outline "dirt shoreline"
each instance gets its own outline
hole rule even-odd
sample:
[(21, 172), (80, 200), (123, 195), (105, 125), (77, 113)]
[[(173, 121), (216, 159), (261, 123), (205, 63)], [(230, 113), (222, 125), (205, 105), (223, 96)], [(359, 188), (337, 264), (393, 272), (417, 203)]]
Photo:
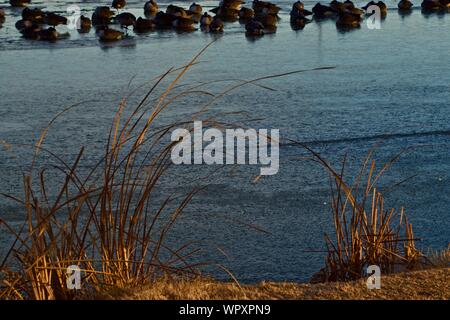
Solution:
[(223, 299), (227, 300), (240, 299), (294, 299), (298, 300), (323, 299), (341, 300), (370, 299), (407, 300), (413, 299), (426, 300), (450, 300), (450, 267), (445, 268), (431, 269), (394, 274), (381, 277), (381, 289), (368, 290), (365, 279), (344, 283), (344, 282), (312, 284), (281, 282), (263, 282), (253, 285), (238, 285), (234, 283), (227, 283), (204, 279), (172, 281), (159, 281), (150, 286), (109, 293), (97, 298), (104, 299), (189, 299), (210, 300)]

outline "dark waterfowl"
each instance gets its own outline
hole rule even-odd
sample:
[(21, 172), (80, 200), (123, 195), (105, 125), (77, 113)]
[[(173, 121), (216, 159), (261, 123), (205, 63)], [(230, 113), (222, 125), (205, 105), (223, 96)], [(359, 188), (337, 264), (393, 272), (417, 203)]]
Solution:
[(410, 11), (412, 8), (413, 7), (413, 3), (411, 1), (407, 0), (401, 0), (398, 4), (398, 9), (404, 11)]
[(173, 15), (177, 17), (185, 17), (187, 18), (191, 16), (184, 8), (175, 5), (171, 5), (171, 4), (167, 7), (166, 12), (168, 14), (169, 14)]
[(23, 20), (18, 20), (15, 24), (16, 29), (20, 31), (24, 30), (26, 28), (33, 26), (34, 23), (33, 22), (28, 20), (25, 20), (21, 19)]
[(84, 33), (89, 32), (90, 28), (91, 28), (92, 24), (91, 20), (83, 15), (81, 15), (80, 18), (80, 23), (78, 31), (81, 33)]
[(194, 14), (201, 15), (203, 10), (201, 6), (202, 5), (196, 4), (195, 2), (191, 4), (189, 8), (189, 11)]
[(291, 28), (294, 30), (303, 30), (306, 25), (307, 24), (311, 22), (311, 19), (309, 19), (305, 17), (303, 18), (298, 17), (290, 20)]
[(96, 26), (103, 26), (107, 25), (112, 22), (111, 21), (115, 14), (108, 6), (102, 6), (96, 8), (92, 16), (92, 24)]
[(351, 13), (352, 12), (340, 12), (337, 19), (336, 24), (338, 28), (355, 28), (360, 26), (361, 17), (359, 15)]
[(52, 12), (49, 12), (45, 14), (44, 19), (44, 23), (50, 26), (56, 27), (58, 25), (63, 25), (67, 24), (67, 18), (60, 15), (56, 14)]
[(37, 8), (33, 9), (28, 9), (30, 8), (26, 7), (22, 10), (22, 19), (24, 20), (28, 20), (39, 24), (44, 22), (45, 13), (41, 10)]
[(127, 31), (128, 29), (128, 27), (132, 26), (134, 27), (136, 23), (136, 17), (132, 14), (128, 12), (123, 12), (116, 16), (115, 19), (120, 25), (121, 27), (126, 29)]
[(298, 1), (294, 3), (291, 10), (291, 15), (299, 13), (302, 13), (299, 15), (305, 16), (312, 15), (312, 12), (304, 8), (304, 4), (302, 2)]
[(224, 26), (224, 24), (222, 20), (218, 17), (214, 17), (209, 27), (209, 31), (212, 32), (218, 33), (219, 32), (223, 32)]
[(304, 10), (304, 3), (300, 1), (296, 1), (292, 6), (292, 10)]
[(0, 29), (5, 21), (5, 12), (3, 8), (0, 8)]
[(332, 0), (330, 3), (330, 8), (336, 12), (341, 12), (345, 10), (346, 8), (347, 7), (343, 3), (336, 0)]
[(101, 41), (108, 42), (121, 40), (123, 38), (124, 34), (123, 32), (112, 29), (111, 29), (107, 26), (104, 27), (100, 29), (98, 34)]
[(136, 21), (136, 23), (134, 27), (134, 31), (138, 33), (144, 33), (150, 31), (154, 29), (156, 25), (154, 21), (150, 19), (146, 19), (139, 17)]
[(156, 14), (159, 10), (159, 7), (156, 1), (154, 0), (149, 0), (151, 1), (147, 1), (144, 6), (144, 13), (147, 15), (152, 15)]
[(299, 19), (303, 19), (310, 15), (312, 15), (312, 12), (308, 10), (304, 9), (304, 5), (302, 2), (298, 1), (294, 3), (290, 12), (290, 16), (291, 22), (294, 20)]
[(201, 27), (207, 27), (212, 23), (212, 19), (213, 19), (211, 15), (209, 15), (206, 11), (202, 16), (200, 20), (200, 23)]
[(281, 8), (274, 4), (269, 2), (257, 0), (253, 0), (252, 7), (255, 13), (255, 15), (267, 15), (265, 14), (277, 15)]
[(117, 10), (123, 9), (126, 5), (127, 4), (126, 0), (113, 0), (111, 6)]
[(197, 23), (200, 21), (202, 14), (203, 9), (201, 5), (197, 4), (195, 2), (191, 4), (187, 12), (190, 16), (191, 19), (196, 23)]
[(440, 4), (442, 10), (445, 10), (450, 9), (450, 0), (438, 0)]
[(319, 19), (323, 19), (335, 16), (337, 12), (330, 7), (325, 5), (322, 5), (319, 1), (312, 9), (312, 11), (314, 15), (314, 17)]
[(239, 10), (240, 10), (243, 3), (243, 1), (239, 0), (221, 0), (218, 7), (213, 8), (213, 9), (209, 11), (215, 13), (217, 17), (221, 18), (221, 20), (233, 22), (237, 20), (238, 18)]
[(54, 41), (58, 40), (60, 35), (59, 34), (54, 27), (48, 27), (50, 28), (40, 30), (38, 33), (38, 40), (47, 41)]
[(377, 4), (377, 5), (380, 9), (382, 13), (386, 14), (388, 10), (388, 8), (386, 4), (382, 1), (378, 1)]
[(191, 31), (195, 30), (195, 25), (194, 27), (195, 22), (191, 19), (186, 17), (177, 17), (173, 22), (173, 27), (178, 30), (181, 31)]
[(352, 1), (350, 0), (345, 0), (343, 3), (344, 8), (351, 9), (356, 7)]
[(24, 7), (31, 3), (31, 0), (10, 0), (9, 2), (12, 7)]
[(162, 29), (171, 28), (172, 26), (173, 21), (176, 19), (176, 16), (161, 11), (157, 13), (154, 19), (154, 21), (156, 25), (156, 27)]
[(441, 5), (440, 5), (439, 1), (435, 0), (423, 0), (422, 4), (421, 2), (421, 7), (423, 11), (427, 12), (428, 11), (437, 11), (441, 9)]
[(261, 22), (256, 20), (257, 19), (252, 19), (252, 20), (248, 22), (245, 26), (246, 32), (246, 36), (248, 36), (255, 37), (264, 35), (264, 26)]
[(239, 11), (238, 16), (239, 14), (239, 18), (244, 19), (250, 19), (254, 17), (255, 15), (255, 13), (253, 9), (245, 7), (242, 7)]
[(38, 35), (41, 30), (41, 27), (38, 25), (34, 23), (33, 23), (29, 26), (27, 26), (21, 30), (20, 31), (24, 38), (33, 40), (38, 39)]
[(225, 20), (229, 20), (233, 21), (237, 19), (239, 12), (240, 8), (239, 10), (237, 9), (219, 6), (212, 9), (209, 11), (215, 13), (216, 15), (217, 16)]
[(259, 21), (262, 24), (267, 28), (270, 27), (274, 27), (276, 26), (278, 21), (278, 17), (275, 15), (271, 14), (268, 14), (264, 15), (257, 15), (255, 16), (255, 20)]
[(245, 1), (237, 0), (221, 0), (219, 4), (219, 7), (227, 8), (237, 10), (239, 11), (241, 7), (244, 2)]
[(357, 16), (361, 16), (365, 14), (366, 12), (365, 10), (355, 7), (351, 8), (348, 8), (343, 11), (343, 12), (352, 14)]

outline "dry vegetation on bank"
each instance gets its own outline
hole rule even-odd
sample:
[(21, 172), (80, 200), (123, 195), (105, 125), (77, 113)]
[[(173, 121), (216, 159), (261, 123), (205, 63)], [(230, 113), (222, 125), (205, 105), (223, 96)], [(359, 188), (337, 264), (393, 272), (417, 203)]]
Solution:
[(146, 287), (113, 291), (97, 297), (101, 299), (171, 299), (206, 300), (215, 299), (219, 300), (240, 299), (323, 299), (341, 300), (352, 299), (388, 299), (392, 300), (421, 299), (446, 300), (450, 299), (450, 268), (438, 268), (387, 275), (381, 277), (381, 289), (368, 289), (364, 279), (348, 282), (343, 282), (312, 284), (305, 284), (274, 282), (263, 282), (256, 285), (238, 285), (234, 283), (223, 283), (212, 280), (160, 281)]

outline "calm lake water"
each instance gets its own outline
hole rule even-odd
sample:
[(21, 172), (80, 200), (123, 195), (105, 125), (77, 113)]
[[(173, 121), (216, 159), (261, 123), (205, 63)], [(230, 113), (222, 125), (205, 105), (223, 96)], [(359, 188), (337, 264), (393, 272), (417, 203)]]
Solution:
[[(256, 120), (246, 124), (256, 128), (278, 128), (282, 137), (306, 142), (337, 167), (345, 152), (349, 155), (350, 171), (354, 170), (368, 151), (377, 145), (376, 159), (386, 161), (406, 148), (411, 148), (385, 176), (383, 183), (388, 186), (409, 178), (407, 182), (389, 190), (387, 205), (393, 207), (404, 206), (423, 248), (444, 248), (450, 241), (450, 62), (448, 55), (450, 48), (450, 15), (422, 15), (419, 9), (404, 17), (391, 9), (379, 30), (369, 30), (363, 23), (360, 29), (349, 32), (337, 31), (334, 21), (312, 22), (303, 31), (292, 31), (287, 14), (292, 2), (278, 2), (284, 8), (276, 34), (253, 40), (245, 38), (243, 26), (237, 22), (227, 24), (223, 35), (210, 35), (199, 31), (191, 33), (155, 32), (142, 36), (132, 34), (122, 42), (105, 45), (97, 41), (94, 30), (87, 34), (70, 33), (70, 37), (53, 44), (24, 40), (13, 26), (20, 16), (20, 10), (10, 9), (4, 0), (0, 4), (6, 8), (6, 21), (0, 32), (0, 140), (12, 144), (12, 152), (0, 148), (0, 191), (20, 195), (20, 170), (30, 164), (30, 148), (20, 146), (34, 143), (38, 134), (58, 111), (79, 101), (96, 100), (84, 103), (57, 121), (50, 132), (45, 146), (68, 160), (74, 159), (80, 145), (87, 146), (85, 164), (88, 168), (101, 148), (119, 99), (133, 77), (132, 88), (166, 71), (169, 67), (182, 65), (212, 40), (217, 39), (181, 83), (190, 83), (230, 79), (249, 79), (296, 70), (335, 65), (335, 69), (292, 75), (260, 82), (276, 90), (270, 91), (253, 86), (246, 86), (223, 98), (213, 108), (213, 112), (243, 111)], [(331, 221), (328, 176), (316, 164), (298, 159), (306, 154), (297, 148), (285, 145), (281, 148), (279, 173), (253, 185), (252, 181), (259, 168), (252, 166), (238, 167), (236, 171), (224, 170), (208, 181), (209, 187), (192, 202), (172, 234), (174, 241), (203, 240), (199, 259), (222, 262), (240, 281), (279, 280), (306, 280), (323, 265), (324, 253), (310, 253), (324, 248), (323, 233), (330, 230)], [(94, 7), (105, 3), (97, 1), (33, 1), (33, 6), (64, 13), (68, 4), (77, 3), (89, 17)], [(195, 111), (201, 98), (193, 97), (180, 102), (163, 116), (167, 122)], [(184, 181), (194, 178), (199, 169), (179, 168), (182, 178), (166, 181), (168, 190), (185, 190)], [(22, 215), (14, 204), (1, 200), (1, 215), (13, 223), (21, 221)], [(144, 1), (128, 1), (128, 11), (141, 15)], [(231, 84), (225, 81), (211, 85), (211, 91), (219, 92)], [(269, 233), (263, 233), (247, 227), (241, 222), (255, 224)], [(205, 7), (212, 8), (217, 1), (200, 1)], [(217, 277), (228, 277), (221, 271), (214, 271)], [(313, 2), (306, 1), (306, 8), (311, 9)], [(388, 7), (395, 8), (395, 3), (388, 1)], [(227, 256), (222, 255), (217, 247), (225, 251)], [(175, 2), (188, 7), (188, 2)], [(3, 243), (9, 241), (2, 235)]]

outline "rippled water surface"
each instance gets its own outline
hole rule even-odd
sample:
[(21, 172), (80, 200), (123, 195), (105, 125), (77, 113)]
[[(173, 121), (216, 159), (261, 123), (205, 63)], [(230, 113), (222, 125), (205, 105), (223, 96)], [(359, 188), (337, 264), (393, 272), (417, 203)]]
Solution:
[[(415, 228), (415, 234), (424, 239), (420, 244), (424, 248), (442, 248), (448, 244), (450, 224), (450, 105), (449, 15), (422, 15), (419, 9), (404, 17), (391, 9), (379, 30), (369, 30), (363, 22), (361, 29), (339, 33), (333, 21), (313, 22), (301, 31), (292, 31), (288, 18), (289, 2), (279, 2), (283, 9), (277, 33), (254, 40), (246, 38), (239, 22), (227, 24), (222, 35), (215, 36), (198, 31), (192, 33), (154, 32), (141, 36), (132, 33), (122, 42), (107, 45), (98, 43), (93, 30), (88, 34), (70, 33), (69, 37), (56, 43), (43, 43), (22, 39), (14, 26), (20, 15), (20, 10), (10, 9), (3, 0), (0, 5), (6, 8), (6, 21), (0, 32), (0, 140), (12, 144), (12, 149), (0, 148), (0, 191), (19, 194), (21, 182), (18, 167), (27, 167), (31, 156), (28, 148), (21, 146), (34, 143), (39, 132), (58, 111), (71, 104), (89, 100), (57, 121), (48, 135), (45, 146), (66, 159), (74, 159), (80, 145), (87, 145), (86, 167), (103, 146), (105, 135), (120, 97), (133, 77), (132, 87), (143, 83), (173, 66), (182, 65), (212, 40), (216, 40), (184, 79), (183, 83), (233, 79), (249, 79), (296, 70), (334, 65), (335, 69), (292, 75), (260, 82), (274, 91), (248, 85), (223, 98), (212, 108), (217, 112), (242, 111), (257, 121), (246, 124), (259, 128), (279, 128), (281, 136), (307, 142), (335, 165), (346, 152), (354, 169), (369, 149), (377, 146), (377, 159), (386, 160), (407, 148), (411, 148), (387, 174), (383, 181), (389, 186), (409, 178), (405, 183), (390, 189), (387, 195), (390, 206), (405, 207)], [(234, 174), (227, 171), (211, 180), (209, 188), (197, 197), (180, 220), (174, 236), (184, 239), (205, 239), (203, 259), (218, 259), (243, 281), (274, 280), (305, 280), (321, 267), (324, 254), (308, 252), (323, 249), (323, 232), (330, 229), (328, 178), (315, 164), (298, 159), (306, 154), (291, 146), (281, 146), (280, 173), (252, 184), (257, 167), (240, 167)], [(100, 1), (32, 1), (35, 6), (64, 13), (68, 4), (77, 3), (88, 16)], [(194, 111), (201, 98), (193, 97), (182, 101), (164, 115), (169, 120)], [(20, 221), (21, 216), (14, 204), (4, 201), (0, 207), (9, 221)], [(128, 11), (141, 15), (144, 1), (128, 1)], [(166, 182), (169, 189), (183, 189), (184, 185), (175, 179)], [(227, 82), (217, 82), (210, 89), (217, 92), (231, 84)], [(184, 178), (194, 176), (194, 172), (185, 167), (181, 172)], [(244, 223), (252, 223), (268, 232), (264, 233), (247, 227)], [(207, 1), (201, 5), (212, 8), (217, 2)], [(227, 258), (217, 251), (216, 246), (226, 251)], [(313, 2), (305, 2), (309, 10)]]

